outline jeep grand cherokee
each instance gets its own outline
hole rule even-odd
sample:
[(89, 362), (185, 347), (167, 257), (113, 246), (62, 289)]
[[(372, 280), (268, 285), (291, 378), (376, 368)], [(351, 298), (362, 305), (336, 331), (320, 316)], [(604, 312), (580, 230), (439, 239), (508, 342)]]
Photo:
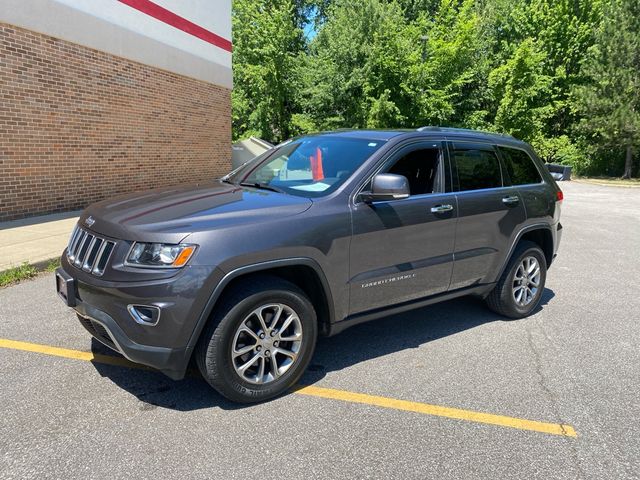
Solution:
[(471, 131), (428, 127), (410, 131), (338, 131), (299, 137), (278, 146), (222, 178), (128, 195), (91, 205), (82, 214), (56, 273), (57, 290), (66, 303), (75, 310), (82, 325), (101, 342), (135, 362), (155, 367), (174, 379), (182, 379), (192, 356), (207, 382), (229, 399), (240, 402), (262, 401), (284, 392), (300, 378), (312, 357), (318, 335), (333, 335), (357, 323), (470, 294), (485, 299), (488, 307), (506, 317), (519, 318), (530, 314), (540, 302), (548, 269), (555, 257), (562, 230), (559, 220), (562, 193), (529, 145), (508, 136)]

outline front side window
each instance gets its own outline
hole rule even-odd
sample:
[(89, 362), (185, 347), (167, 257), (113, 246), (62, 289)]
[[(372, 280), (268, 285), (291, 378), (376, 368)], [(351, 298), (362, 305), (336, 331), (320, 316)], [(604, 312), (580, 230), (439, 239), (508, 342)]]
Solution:
[(429, 148), (422, 148), (410, 151), (397, 160), (386, 172), (405, 176), (409, 182), (410, 196), (434, 193), (439, 189), (438, 180), (439, 166), (441, 158), (440, 149), (436, 146)]
[(227, 180), (237, 184), (260, 186), (265, 186), (297, 196), (314, 197), (324, 196), (334, 191), (343, 183), (375, 152), (383, 145), (385, 141), (324, 135), (299, 138), (280, 146), (263, 161), (251, 162), (227, 178)]
[(454, 151), (454, 156), (457, 168), (459, 185), (460, 191), (503, 187), (499, 161), (494, 151), (490, 150), (470, 148), (469, 149), (456, 147)]
[(538, 170), (533, 162), (532, 158), (523, 150), (505, 147), (498, 147), (503, 157), (506, 169), (513, 185), (523, 185), (540, 183), (542, 179)]

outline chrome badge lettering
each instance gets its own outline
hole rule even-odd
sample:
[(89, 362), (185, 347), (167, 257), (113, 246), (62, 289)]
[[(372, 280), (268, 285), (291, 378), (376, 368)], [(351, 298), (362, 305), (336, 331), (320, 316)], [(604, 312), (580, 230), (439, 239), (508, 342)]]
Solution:
[(372, 287), (391, 283), (410, 279), (416, 277), (415, 273), (407, 274), (393, 277), (381, 280), (374, 281), (361, 284), (361, 288), (368, 288)]

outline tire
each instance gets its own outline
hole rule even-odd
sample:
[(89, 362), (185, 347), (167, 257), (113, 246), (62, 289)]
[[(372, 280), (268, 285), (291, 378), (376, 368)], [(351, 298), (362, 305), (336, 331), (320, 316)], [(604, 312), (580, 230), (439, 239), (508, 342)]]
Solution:
[[(198, 367), (205, 380), (221, 394), (230, 400), (241, 403), (251, 403), (264, 401), (280, 395), (294, 385), (305, 371), (313, 355), (317, 337), (317, 317), (312, 304), (302, 290), (293, 284), (275, 276), (254, 277), (224, 293), (225, 298), (216, 308), (196, 347), (195, 356)], [(257, 360), (243, 371), (242, 367), (257, 356)], [(238, 354), (251, 347), (243, 356)]]
[[(521, 241), (516, 248), (496, 285), (486, 299), (486, 303), (491, 310), (503, 316), (514, 319), (526, 317), (538, 306), (545, 286), (547, 270), (545, 255), (538, 245), (529, 241)], [(534, 275), (522, 274), (528, 259), (535, 259), (539, 268), (539, 278), (536, 279)], [(533, 260), (527, 265), (534, 265)], [(537, 287), (533, 286), (537, 279)], [(525, 290), (522, 285), (526, 285)]]

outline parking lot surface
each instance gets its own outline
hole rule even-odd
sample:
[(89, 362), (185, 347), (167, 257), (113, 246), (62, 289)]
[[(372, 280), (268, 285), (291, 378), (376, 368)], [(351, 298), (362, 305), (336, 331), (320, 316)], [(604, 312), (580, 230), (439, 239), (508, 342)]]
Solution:
[(460, 299), (358, 326), (332, 338), (320, 340), (311, 367), (300, 383), (311, 387), (260, 405), (238, 406), (225, 401), (195, 375), (176, 383), (156, 372), (128, 367), (125, 362), (102, 357), (109, 351), (92, 340), (56, 295), (51, 273), (0, 291), (0, 478), (249, 478), (262, 480), (281, 478), (559, 478), (639, 478), (640, 465), (640, 190), (563, 182), (565, 196), (562, 218), (564, 234), (558, 259), (550, 269), (541, 308), (530, 318), (510, 322), (487, 310), (478, 299)]

